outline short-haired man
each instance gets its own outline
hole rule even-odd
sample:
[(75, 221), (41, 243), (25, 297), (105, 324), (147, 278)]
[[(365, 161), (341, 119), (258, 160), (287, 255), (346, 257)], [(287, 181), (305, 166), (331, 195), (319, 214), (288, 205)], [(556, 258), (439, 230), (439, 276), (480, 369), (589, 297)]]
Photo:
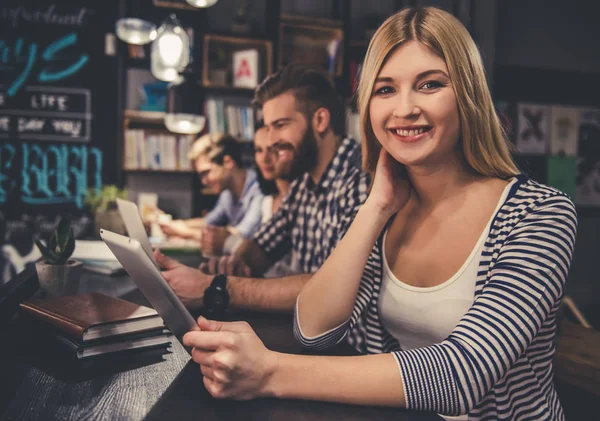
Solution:
[[(157, 253), (156, 258), (166, 269), (164, 276), (184, 302), (192, 307), (202, 304), (206, 287), (212, 291), (215, 283), (225, 284), (231, 306), (244, 309), (292, 311), (301, 287), (324, 262), (347, 230), (359, 207), (366, 199), (369, 181), (368, 175), (361, 170), (360, 148), (354, 140), (343, 137), (345, 130), (345, 109), (330, 79), (324, 72), (303, 64), (291, 64), (265, 80), (257, 90), (254, 100), (262, 106), (264, 122), (269, 132), (271, 146), (281, 155), (292, 154), (294, 158), (287, 171), (290, 178), (298, 177), (292, 184), (288, 195), (272, 218), (260, 227), (252, 240), (245, 241), (236, 252), (252, 270), (252, 274), (261, 274), (272, 264), (291, 250), (293, 263), (301, 274), (282, 278), (252, 278), (229, 276), (226, 280), (221, 276), (213, 277), (182, 265)], [(205, 306), (209, 306), (208, 294)]]
[(261, 223), (261, 206), (263, 195), (260, 189), (255, 171), (243, 168), (241, 145), (234, 137), (221, 133), (212, 133), (203, 136), (195, 141), (187, 157), (194, 162), (194, 166), (204, 186), (204, 192), (219, 195), (216, 205), (205, 217), (161, 223), (161, 228), (166, 235), (200, 240), (203, 252), (210, 255), (218, 255), (224, 252), (231, 252), (239, 242), (239, 238), (251, 238)]

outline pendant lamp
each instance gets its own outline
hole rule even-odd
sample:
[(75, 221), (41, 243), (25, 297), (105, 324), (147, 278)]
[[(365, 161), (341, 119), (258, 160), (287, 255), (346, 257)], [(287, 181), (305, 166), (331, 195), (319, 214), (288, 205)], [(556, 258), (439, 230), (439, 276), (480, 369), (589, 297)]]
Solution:
[(151, 72), (157, 79), (170, 82), (182, 80), (180, 74), (185, 69), (189, 62), (190, 56), (190, 42), (187, 33), (176, 18), (174, 14), (171, 14), (158, 29), (156, 37), (152, 45), (151, 56)]
[(203, 114), (203, 99), (201, 87), (189, 76), (179, 81), (174, 82), (169, 85), (167, 95), (167, 109), (165, 117), (165, 125), (169, 131), (184, 134), (196, 134), (202, 131), (205, 125), (206, 120)]
[(145, 20), (137, 18), (122, 18), (117, 21), (115, 25), (115, 31), (118, 38), (124, 42), (137, 45), (144, 45), (154, 40), (157, 34), (156, 27), (154, 24)]
[(194, 7), (201, 8), (206, 8), (212, 6), (217, 3), (217, 0), (186, 0), (188, 4)]

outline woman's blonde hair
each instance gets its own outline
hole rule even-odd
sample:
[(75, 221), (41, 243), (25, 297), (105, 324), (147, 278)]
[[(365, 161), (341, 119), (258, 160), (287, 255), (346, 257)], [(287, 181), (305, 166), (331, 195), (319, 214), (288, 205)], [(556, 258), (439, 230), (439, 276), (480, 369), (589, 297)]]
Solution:
[(511, 156), (511, 146), (497, 116), (488, 87), (480, 54), (473, 40), (464, 26), (453, 15), (434, 7), (404, 9), (388, 18), (375, 33), (368, 48), (361, 72), (358, 96), (358, 107), (361, 121), (362, 133), (363, 167), (372, 174), (375, 170), (381, 146), (374, 134), (370, 119), (369, 106), (375, 81), (383, 65), (394, 49), (407, 42), (414, 40), (425, 46), (445, 61), (457, 100), (461, 131), (462, 149), (466, 162), (477, 173), (493, 177), (507, 178), (520, 173)]

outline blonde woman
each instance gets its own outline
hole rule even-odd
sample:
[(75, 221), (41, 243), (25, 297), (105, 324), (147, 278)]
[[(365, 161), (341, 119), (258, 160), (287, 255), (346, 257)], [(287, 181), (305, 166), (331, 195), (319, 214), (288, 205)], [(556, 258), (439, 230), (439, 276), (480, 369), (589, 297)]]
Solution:
[(374, 35), (366, 56), (360, 82), (359, 103), (363, 132), (364, 166), (375, 173), (370, 195), (337, 248), (301, 291), (296, 304), (295, 331), (300, 341), (309, 348), (322, 349), (346, 340), (365, 356), (349, 357), (297, 356), (268, 351), (247, 325), (198, 320), (203, 332), (189, 332), (183, 340), (194, 348), (193, 359), (200, 364), (207, 390), (215, 396), (239, 399), (269, 396), (403, 407), (437, 412), (448, 419), (491, 420), (561, 420), (565, 418), (551, 379), (556, 318), (574, 248), (577, 220), (573, 203), (565, 194), (520, 175), (512, 159), (490, 98), (479, 53), (467, 31), (452, 15), (435, 8), (408, 8), (389, 18)]

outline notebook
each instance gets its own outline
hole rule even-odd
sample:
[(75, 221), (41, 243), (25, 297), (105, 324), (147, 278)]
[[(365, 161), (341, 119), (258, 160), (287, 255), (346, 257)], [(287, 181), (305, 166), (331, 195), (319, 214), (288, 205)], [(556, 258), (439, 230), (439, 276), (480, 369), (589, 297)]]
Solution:
[(79, 342), (84, 342), (104, 338), (140, 332), (165, 327), (163, 320), (154, 309), (117, 298), (98, 293), (91, 293), (71, 296), (63, 296), (40, 299), (31, 299), (21, 303), (20, 308), (22, 313), (54, 329), (67, 337)]
[(159, 347), (167, 347), (172, 345), (172, 336), (171, 332), (165, 329), (159, 329), (157, 330), (145, 331), (128, 335), (115, 337), (87, 342), (78, 341), (60, 334), (56, 333), (55, 338), (63, 345), (75, 355), (77, 359), (85, 359), (91, 357), (119, 352), (145, 349)]

